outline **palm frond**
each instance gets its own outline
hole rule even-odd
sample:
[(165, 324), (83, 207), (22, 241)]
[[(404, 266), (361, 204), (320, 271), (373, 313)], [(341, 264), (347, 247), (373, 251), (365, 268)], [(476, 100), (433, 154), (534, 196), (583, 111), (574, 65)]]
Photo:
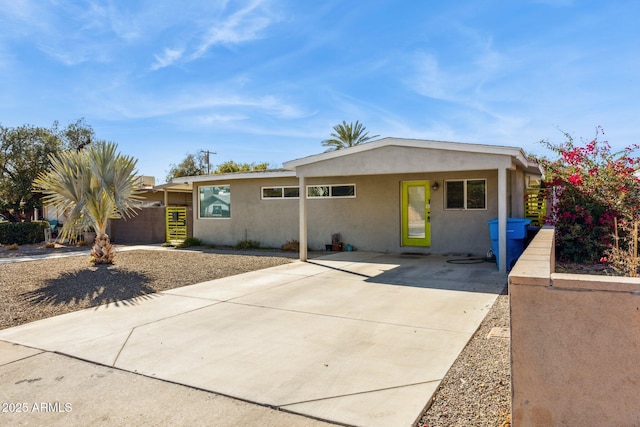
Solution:
[(34, 187), (45, 195), (44, 202), (66, 212), (67, 217), (60, 236), (62, 239), (75, 235), (81, 227), (93, 226), (98, 236), (105, 235), (109, 219), (135, 216), (136, 201), (140, 199), (136, 188), (135, 167), (137, 162), (134, 158), (117, 153), (117, 145), (113, 143), (98, 142), (81, 151), (70, 150), (50, 157), (51, 167), (47, 172), (40, 174), (34, 182)]
[(380, 135), (369, 136), (367, 131), (365, 133), (365, 127), (357, 120), (355, 124), (351, 123), (347, 124), (345, 120), (341, 123), (333, 127), (334, 132), (330, 134), (331, 138), (322, 141), (323, 146), (329, 147), (328, 152), (361, 144), (379, 136)]

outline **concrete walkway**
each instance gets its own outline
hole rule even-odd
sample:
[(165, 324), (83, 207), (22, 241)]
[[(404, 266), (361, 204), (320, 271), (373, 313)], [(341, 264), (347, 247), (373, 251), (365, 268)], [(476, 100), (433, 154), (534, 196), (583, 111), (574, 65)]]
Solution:
[[(26, 400), (30, 404), (45, 398), (37, 394), (40, 380), (53, 384), (86, 369), (97, 379), (78, 377), (77, 397), (69, 396), (70, 404), (82, 402), (86, 388), (94, 387), (103, 371), (120, 378), (120, 389), (156, 387), (145, 382), (158, 382), (177, 397), (157, 399), (143, 392), (131, 405), (143, 405), (137, 412), (167, 413), (158, 424), (166, 424), (181, 411), (179, 400), (185, 398), (185, 405), (193, 405), (191, 398), (182, 397), (202, 390), (243, 400), (243, 402), (205, 393), (203, 399), (213, 401), (201, 408), (215, 425), (252, 425), (261, 410), (270, 414), (254, 422), (260, 425), (313, 425), (316, 421), (293, 414), (349, 425), (386, 426), (410, 425), (415, 421), (505, 285), (507, 276), (498, 273), (494, 264), (449, 264), (444, 257), (353, 252), (345, 252), (317, 258), (308, 263), (298, 262), (185, 287), (135, 299), (63, 315), (0, 331), (0, 382), (4, 387), (2, 401)], [(277, 412), (248, 403), (254, 403), (290, 413)], [(55, 415), (63, 420), (78, 411)], [(109, 395), (99, 398), (103, 405), (109, 405)], [(108, 415), (123, 409), (115, 404)]]

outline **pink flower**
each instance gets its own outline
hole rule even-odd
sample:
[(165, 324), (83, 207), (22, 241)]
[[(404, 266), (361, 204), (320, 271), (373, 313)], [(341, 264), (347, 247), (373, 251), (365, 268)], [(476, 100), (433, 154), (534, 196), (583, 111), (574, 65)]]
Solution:
[(568, 177), (569, 182), (575, 186), (579, 186), (583, 184), (583, 180), (581, 176), (580, 175), (576, 173), (577, 174), (573, 174)]

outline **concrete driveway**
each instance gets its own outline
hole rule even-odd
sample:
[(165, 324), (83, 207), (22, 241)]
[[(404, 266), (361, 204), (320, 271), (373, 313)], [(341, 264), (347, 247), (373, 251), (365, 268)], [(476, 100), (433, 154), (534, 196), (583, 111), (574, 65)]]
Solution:
[[(317, 419), (351, 425), (390, 426), (410, 425), (418, 418), (451, 365), (478, 327), (506, 283), (506, 276), (497, 272), (495, 264), (451, 264), (445, 257), (355, 252), (343, 252), (313, 259), (307, 263), (298, 262), (194, 285), (55, 317), (0, 331), (0, 340), (32, 348), (12, 346), (14, 353), (47, 351), (146, 376), (215, 393)], [(0, 377), (9, 375), (13, 365), (0, 357)], [(11, 363), (22, 357), (7, 357)]]

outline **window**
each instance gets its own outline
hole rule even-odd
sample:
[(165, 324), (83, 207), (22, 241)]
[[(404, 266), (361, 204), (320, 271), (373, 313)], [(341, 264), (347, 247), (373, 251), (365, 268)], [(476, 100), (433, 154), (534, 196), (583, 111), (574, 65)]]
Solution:
[(335, 186), (331, 186), (331, 196), (334, 197), (354, 197), (355, 195), (355, 185), (339, 185)]
[(284, 187), (284, 197), (287, 198), (299, 198), (299, 187)]
[(344, 185), (321, 185), (307, 186), (307, 198), (336, 198), (341, 197), (352, 198), (356, 197), (355, 188), (355, 184), (348, 184)]
[(468, 180), (466, 183), (466, 209), (486, 209), (486, 180)]
[(230, 218), (230, 200), (231, 194), (230, 185), (224, 186), (205, 186), (199, 187), (199, 210), (200, 218)]
[(482, 179), (474, 180), (457, 180), (445, 181), (445, 209), (465, 209), (469, 210), (486, 209), (486, 180)]
[(262, 187), (262, 199), (270, 199), (293, 198), (299, 198), (299, 187), (286, 187), (281, 186), (277, 187)]

